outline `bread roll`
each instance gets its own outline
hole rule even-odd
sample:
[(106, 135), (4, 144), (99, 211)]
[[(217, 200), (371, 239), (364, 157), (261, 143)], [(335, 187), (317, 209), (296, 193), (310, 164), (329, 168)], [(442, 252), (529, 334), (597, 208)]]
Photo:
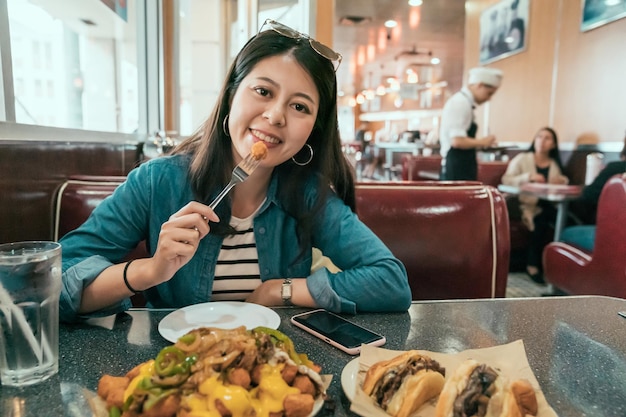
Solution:
[(408, 417), (425, 403), (439, 394), (445, 383), (445, 369), (432, 359), (415, 351), (408, 351), (389, 360), (379, 362), (371, 366), (366, 373), (363, 389), (366, 394), (373, 398), (375, 402), (389, 414), (395, 417)]
[(470, 415), (478, 417), (524, 417), (528, 415), (535, 416), (538, 410), (536, 395), (533, 386), (527, 381), (522, 379), (511, 381), (507, 378), (485, 364), (480, 363), (474, 360), (467, 360), (461, 364), (447, 380), (441, 392), (436, 406), (435, 417), (455, 417), (465, 415)]

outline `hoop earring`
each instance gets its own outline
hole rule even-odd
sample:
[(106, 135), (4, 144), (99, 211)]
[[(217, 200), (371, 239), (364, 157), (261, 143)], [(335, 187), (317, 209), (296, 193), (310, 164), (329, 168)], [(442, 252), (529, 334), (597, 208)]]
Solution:
[(295, 159), (295, 155), (291, 158), (293, 162), (297, 165), (301, 166), (305, 166), (309, 164), (312, 161), (314, 153), (312, 147), (312, 146), (307, 143), (307, 144), (304, 145), (309, 148), (310, 155), (307, 161), (303, 162), (299, 162)]
[(223, 123), (222, 125), (223, 131), (227, 137), (230, 137), (229, 130), (228, 132), (228, 127), (227, 123), (228, 123), (229, 114), (228, 113), (224, 119), (223, 118)]

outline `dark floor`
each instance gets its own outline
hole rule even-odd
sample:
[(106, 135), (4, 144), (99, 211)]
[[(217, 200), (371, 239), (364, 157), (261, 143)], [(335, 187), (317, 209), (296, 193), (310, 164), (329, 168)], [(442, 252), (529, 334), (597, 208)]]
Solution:
[(531, 297), (540, 297), (544, 293), (548, 292), (549, 288), (547, 285), (539, 285), (533, 282), (527, 274), (523, 272), (509, 272), (506, 293), (506, 298)]

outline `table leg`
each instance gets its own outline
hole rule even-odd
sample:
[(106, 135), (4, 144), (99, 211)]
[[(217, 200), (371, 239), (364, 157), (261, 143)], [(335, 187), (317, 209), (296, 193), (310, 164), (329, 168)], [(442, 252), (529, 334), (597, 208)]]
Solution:
[(557, 215), (556, 220), (554, 237), (554, 241), (559, 241), (561, 233), (565, 225), (567, 215), (568, 207), (568, 200), (564, 200), (559, 202), (558, 201), (557, 210)]
[[(560, 236), (565, 224), (568, 208), (568, 200), (564, 200), (557, 203), (557, 215), (556, 219), (554, 236), (553, 240), (557, 243), (560, 239)], [(548, 283), (547, 286), (547, 291), (543, 295), (547, 296), (551, 296), (555, 295), (555, 289), (552, 284)]]

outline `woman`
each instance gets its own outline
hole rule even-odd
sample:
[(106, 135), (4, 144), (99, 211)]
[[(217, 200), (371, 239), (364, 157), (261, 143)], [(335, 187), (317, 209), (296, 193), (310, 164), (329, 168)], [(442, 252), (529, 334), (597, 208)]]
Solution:
[[(564, 175), (558, 147), (558, 140), (556, 132), (551, 127), (544, 127), (537, 132), (531, 145), (527, 151), (517, 155), (510, 161), (506, 171), (501, 180), (504, 185), (520, 186), (525, 183), (567, 184), (569, 180)], [(546, 239), (550, 225), (556, 217), (556, 211), (553, 205), (549, 202), (530, 195), (520, 194), (519, 199), (523, 222), (532, 233), (528, 250), (527, 273), (536, 283), (545, 283), (541, 272), (542, 268), (542, 251), (549, 240)]]
[[(347, 313), (362, 311), (405, 311), (410, 305), (411, 295), (405, 268), (355, 214), (355, 194), (351, 170), (342, 153), (337, 122), (335, 62), (342, 57), (317, 41), (269, 19), (261, 32), (247, 42), (231, 66), (215, 109), (199, 130), (174, 150), (172, 155), (151, 160), (129, 173), (127, 181), (97, 207), (85, 224), (62, 239), (64, 288), (61, 298), (61, 319), (67, 321), (94, 314), (112, 314), (129, 308), (133, 292), (142, 292), (150, 307), (179, 307), (212, 300), (240, 300), (271, 306), (287, 303)], [(214, 211), (207, 206), (229, 181), (234, 166), (247, 156), (253, 144), (262, 141), (268, 149), (267, 156), (245, 181), (237, 185)], [(326, 267), (311, 273), (312, 247), (319, 248), (341, 271), (332, 274)], [(126, 253), (144, 239), (152, 257), (128, 263), (121, 262)]]

